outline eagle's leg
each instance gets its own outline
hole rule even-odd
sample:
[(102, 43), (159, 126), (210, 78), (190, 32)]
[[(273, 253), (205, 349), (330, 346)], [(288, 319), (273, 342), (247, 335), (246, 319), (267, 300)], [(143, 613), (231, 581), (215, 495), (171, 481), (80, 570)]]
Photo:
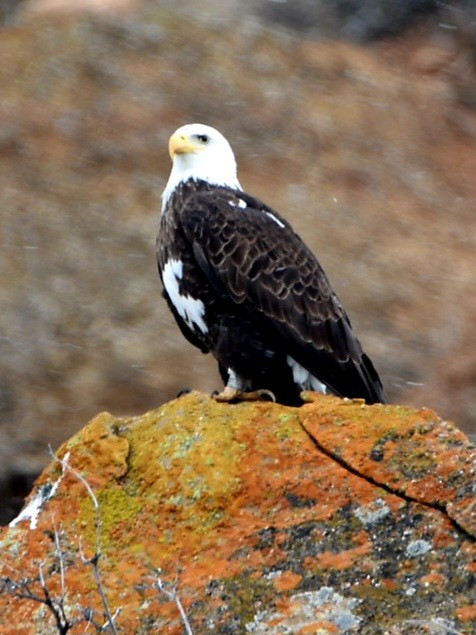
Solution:
[(244, 401), (269, 401), (276, 402), (276, 399), (274, 395), (271, 391), (264, 389), (252, 391), (244, 391), (245, 384), (244, 380), (238, 376), (235, 372), (229, 369), (229, 378), (227, 384), (223, 390), (214, 396), (215, 400), (221, 402)]

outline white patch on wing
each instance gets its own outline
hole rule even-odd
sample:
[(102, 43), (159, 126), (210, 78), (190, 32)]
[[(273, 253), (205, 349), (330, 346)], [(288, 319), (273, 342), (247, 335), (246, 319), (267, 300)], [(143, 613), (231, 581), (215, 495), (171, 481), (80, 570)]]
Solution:
[(236, 204), (234, 200), (228, 200), (228, 204), (232, 207), (236, 207)]
[(294, 382), (299, 385), (302, 390), (311, 390), (325, 394), (327, 391), (327, 387), (302, 366), (295, 360), (291, 356), (287, 356), (286, 360), (292, 371)]
[(179, 287), (179, 283), (183, 276), (183, 265), (182, 261), (171, 259), (165, 264), (162, 275), (163, 284), (172, 303), (179, 314), (186, 322), (191, 329), (195, 326), (203, 333), (207, 333), (208, 329), (204, 319), (205, 311), (205, 307), (202, 301), (191, 297), (190, 295), (181, 295)]
[(282, 228), (285, 228), (285, 224), (281, 221), (273, 214), (272, 213), (265, 210), (263, 210), (269, 218), (271, 218), (276, 224)]
[(246, 202), (243, 199), (239, 198), (238, 201), (238, 207), (242, 209), (246, 209), (248, 207)]

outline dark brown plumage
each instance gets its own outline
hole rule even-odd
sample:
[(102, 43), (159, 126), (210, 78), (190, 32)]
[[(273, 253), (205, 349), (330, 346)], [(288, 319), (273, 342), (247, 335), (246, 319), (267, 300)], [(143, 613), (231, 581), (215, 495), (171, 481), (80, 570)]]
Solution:
[(363, 398), (369, 403), (383, 401), (381, 383), (370, 359), (366, 356), (353, 332), (348, 318), (316, 258), (284, 218), (261, 202), (238, 189), (190, 178), (178, 183), (169, 194), (161, 216), (157, 247), (158, 266), (164, 285), (164, 295), (184, 336), (204, 352), (210, 352), (216, 357), (224, 381), (240, 391), (270, 390), (279, 402), (293, 405), (300, 404), (299, 392), (304, 389), (321, 389), (342, 396)]

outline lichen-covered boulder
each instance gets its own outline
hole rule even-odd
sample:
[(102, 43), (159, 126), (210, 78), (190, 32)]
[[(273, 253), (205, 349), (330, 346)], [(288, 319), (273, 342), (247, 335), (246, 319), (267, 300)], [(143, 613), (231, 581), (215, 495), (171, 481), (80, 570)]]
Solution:
[(297, 409), (268, 403), (220, 404), (202, 393), (191, 393), (140, 417), (118, 419), (104, 412), (62, 446), (37, 482), (22, 513), (0, 535), (3, 586), (0, 601), (1, 634), (9, 635), (97, 632), (174, 635), (183, 634), (365, 634), (476, 633), (475, 546), (476, 527), (474, 454), (464, 435), (433, 412), (386, 405), (367, 406), (361, 402), (308, 394), (309, 402)]

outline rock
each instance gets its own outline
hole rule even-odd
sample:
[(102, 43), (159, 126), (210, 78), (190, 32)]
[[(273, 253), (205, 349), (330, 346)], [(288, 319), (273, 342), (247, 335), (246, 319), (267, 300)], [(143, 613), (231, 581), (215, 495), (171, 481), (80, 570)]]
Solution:
[(297, 409), (266, 403), (221, 405), (202, 393), (192, 392), (140, 417), (118, 418), (103, 412), (58, 449), (55, 458), (38, 479), (23, 511), (1, 534), (3, 593), (0, 597), (0, 621), (5, 635), (58, 633), (47, 607), (19, 594), (42, 596), (39, 567), (51, 601), (63, 597), (65, 620), (91, 619), (90, 633), (106, 621), (95, 577), (97, 573), (118, 633), (205, 634), (362, 634), (475, 633), (475, 453), (462, 433), (432, 412), (387, 405), (367, 406), (361, 402), (307, 394), (308, 403)]

